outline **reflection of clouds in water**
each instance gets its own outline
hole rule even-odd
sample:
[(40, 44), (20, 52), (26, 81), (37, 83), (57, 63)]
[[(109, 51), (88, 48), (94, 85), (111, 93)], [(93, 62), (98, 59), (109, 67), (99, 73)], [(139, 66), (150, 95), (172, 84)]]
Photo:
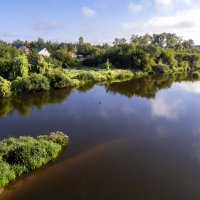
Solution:
[(158, 125), (156, 128), (156, 132), (158, 136), (165, 138), (168, 134), (168, 132), (165, 126)]
[(157, 97), (156, 99), (152, 100), (150, 100), (151, 106), (151, 113), (153, 117), (161, 117), (172, 120), (178, 120), (178, 119), (183, 111), (184, 111), (184, 107), (183, 103), (181, 99), (175, 99), (177, 100), (171, 99), (166, 99), (162, 97)]
[(178, 85), (181, 89), (182, 89), (188, 92), (190, 92), (200, 94), (200, 82), (184, 82)]

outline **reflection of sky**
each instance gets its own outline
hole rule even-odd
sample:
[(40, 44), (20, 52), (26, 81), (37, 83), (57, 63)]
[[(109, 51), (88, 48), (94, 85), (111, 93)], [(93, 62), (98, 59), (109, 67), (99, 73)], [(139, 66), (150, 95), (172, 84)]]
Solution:
[(200, 94), (200, 82), (199, 81), (197, 82), (185, 82), (177, 84), (179, 88), (188, 92)]
[(171, 99), (169, 100), (164, 97), (159, 97), (155, 99), (150, 101), (152, 109), (151, 112), (153, 117), (161, 117), (172, 120), (177, 120), (180, 116), (181, 114), (184, 110), (184, 105), (182, 99), (179, 98), (175, 99)]

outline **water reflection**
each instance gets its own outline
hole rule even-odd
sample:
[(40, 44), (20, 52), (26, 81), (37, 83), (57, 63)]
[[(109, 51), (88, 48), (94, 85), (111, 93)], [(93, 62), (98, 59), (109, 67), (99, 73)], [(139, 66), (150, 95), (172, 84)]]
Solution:
[(169, 99), (171, 100), (161, 97), (159, 97), (155, 99), (150, 101), (152, 109), (152, 111), (151, 112), (153, 117), (163, 117), (167, 119), (174, 120), (178, 120), (184, 110), (184, 104), (182, 99), (181, 98), (173, 99)]
[[(194, 84), (199, 86), (199, 82), (176, 82), (183, 78), (179, 77), (169, 77), (151, 78), (147, 77), (122, 83), (115, 83), (104, 86), (92, 86), (84, 87), (77, 91), (61, 90), (43, 94), (32, 94), (34, 99), (28, 99), (14, 100), (7, 101), (12, 115), (5, 115), (0, 121), (0, 133), (16, 135), (29, 133), (33, 135), (59, 130), (68, 133), (70, 140), (70, 145), (57, 162), (17, 181), (8, 187), (6, 191), (0, 198), (4, 200), (37, 199), (61, 199), (80, 200), (84, 199), (91, 200), (113, 199), (118, 200), (124, 199), (129, 200), (135, 199), (140, 200), (167, 200), (171, 199), (180, 200), (200, 200), (199, 190), (200, 184), (200, 127), (199, 123), (200, 103), (200, 96), (198, 92), (188, 91)], [(28, 111), (26, 117), (22, 117), (21, 107)]]
[[(0, 99), (0, 118), (3, 118), (7, 114), (11, 115), (15, 112), (17, 112), (21, 115), (26, 117), (30, 115), (31, 111), (35, 108), (40, 109), (47, 105), (59, 104), (63, 102), (70, 95), (73, 90), (67, 89), (63, 89), (59, 90), (53, 90), (46, 92), (37, 93), (22, 95), (14, 96), (10, 98)], [(130, 98), (134, 96), (149, 98), (155, 98), (157, 92), (162, 89), (170, 88), (174, 81), (186, 79), (184, 75), (180, 76), (181, 75), (177, 76), (168, 76), (152, 77), (148, 77), (137, 79), (132, 80), (120, 83), (116, 83), (108, 84), (105, 87), (107, 92), (114, 94), (118, 93), (125, 96)], [(95, 86), (90, 84), (89, 85), (85, 85), (78, 89), (78, 91), (83, 93), (89, 91)], [(187, 90), (192, 90), (198, 91), (198, 84), (191, 86), (186, 85), (182, 84), (181, 87)], [(128, 113), (130, 110), (125, 107)], [(98, 103), (101, 104), (101, 102)]]
[(108, 85), (107, 84), (106, 90), (114, 94), (118, 93), (125, 96), (131, 98), (129, 97), (138, 96), (148, 98), (155, 98), (156, 95), (159, 90), (164, 89), (170, 88), (175, 81), (178, 81), (187, 80), (187, 76), (183, 74), (179, 75), (177, 75), (159, 76), (160, 77), (154, 76), (150, 76), (142, 78), (136, 79), (131, 80), (123, 83), (115, 83)]
[(33, 108), (41, 109), (45, 106), (50, 104), (51, 105), (55, 104), (59, 104), (63, 102), (72, 91), (73, 90), (66, 89), (61, 90), (53, 90), (46, 92), (41, 92), (23, 95), (14, 96), (9, 98), (1, 99), (0, 100), (0, 118), (4, 117), (8, 112), (11, 116), (15, 111), (18, 112), (20, 115), (25, 116), (29, 116)]
[(200, 94), (200, 82), (185, 82), (180, 84), (179, 83), (179, 87), (184, 90), (190, 92)]

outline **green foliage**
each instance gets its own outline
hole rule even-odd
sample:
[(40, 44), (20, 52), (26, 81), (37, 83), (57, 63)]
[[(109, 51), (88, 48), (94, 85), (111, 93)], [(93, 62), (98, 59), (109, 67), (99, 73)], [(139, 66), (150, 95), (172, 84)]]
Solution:
[(21, 56), (16, 57), (11, 60), (9, 64), (10, 64), (9, 77), (10, 80), (14, 80), (18, 77), (23, 77), (28, 75), (29, 69), (29, 65), (27, 57), (25, 55), (21, 55)]
[(11, 95), (11, 83), (0, 76), (0, 97), (7, 97)]
[(155, 65), (154, 67), (153, 65), (153, 71), (159, 73), (164, 73), (162, 74), (166, 73), (169, 73), (170, 69), (168, 65), (167, 64), (163, 64), (161, 61), (160, 63)]
[(110, 68), (112, 64), (108, 58), (105, 64), (107, 70), (110, 70)]
[(22, 93), (24, 91), (24, 87), (23, 80), (21, 77), (18, 77), (17, 79), (11, 82), (11, 89), (13, 93), (17, 94), (18, 93)]
[(26, 77), (23, 78), (22, 81), (23, 86), (25, 91), (28, 92), (41, 91), (45, 91), (50, 89), (50, 85), (48, 79), (44, 76), (40, 74), (31, 74), (30, 76)]
[(200, 72), (199, 71), (196, 71), (192, 72), (192, 77), (195, 79), (199, 79), (200, 77)]
[[(41, 38), (35, 41), (30, 42), (17, 40), (10, 44), (0, 41), (0, 76), (4, 79), (0, 79), (0, 97), (10, 96), (12, 90), (12, 93), (19, 93), (45, 90), (49, 90), (50, 86), (54, 88), (70, 88), (87, 84), (118, 80), (134, 77), (139, 77), (154, 73), (166, 74), (185, 73), (190, 74), (194, 71), (200, 71), (200, 49), (194, 46), (194, 40), (183, 41), (177, 35), (168, 33), (150, 35), (146, 34), (142, 36), (133, 35), (129, 44), (125, 38), (116, 38), (113, 47), (107, 44), (99, 45), (93, 45), (84, 41), (81, 36), (78, 43), (61, 43), (48, 41), (46, 42)], [(47, 48), (51, 53), (51, 57), (48, 58), (38, 55), (36, 48)], [(23, 44), (30, 49), (30, 53), (26, 54), (21, 50), (19, 50), (14, 47), (17, 44)], [(133, 70), (134, 73), (122, 71), (115, 71), (114, 68)], [(69, 52), (76, 52), (80, 59), (73, 58)], [(85, 66), (93, 68), (98, 67), (101, 71), (86, 68)], [(10, 82), (6, 82), (5, 80), (12, 82), (10, 87)], [(106, 67), (107, 72), (104, 71)]]
[(29, 56), (29, 62), (31, 66), (31, 72), (35, 73), (44, 74), (46, 71), (47, 70), (49, 69), (49, 64), (45, 59), (44, 57), (35, 53)]
[(46, 75), (48, 78), (50, 82), (51, 87), (56, 88), (67, 88), (65, 87), (69, 88), (75, 86), (75, 84), (73, 80), (67, 77), (67, 76), (63, 71), (56, 69), (58, 70), (52, 70), (46, 73)]
[(14, 171), (8, 163), (1, 161), (0, 162), (0, 188), (1, 188), (7, 185), (8, 183), (16, 178)]
[(76, 60), (69, 55), (65, 49), (60, 49), (62, 50), (58, 50), (53, 53), (52, 56), (54, 58), (61, 62), (62, 62), (62, 66), (63, 68), (76, 67), (78, 63), (77, 62)]
[(31, 137), (25, 137), (25, 136), (17, 138), (10, 138), (0, 141), (0, 188), (5, 186), (11, 181), (15, 179), (16, 177), (33, 170), (37, 169), (46, 164), (50, 161), (56, 159), (64, 146), (68, 145), (68, 137), (64, 134), (60, 132), (56, 132), (49, 135), (40, 136), (35, 139)]

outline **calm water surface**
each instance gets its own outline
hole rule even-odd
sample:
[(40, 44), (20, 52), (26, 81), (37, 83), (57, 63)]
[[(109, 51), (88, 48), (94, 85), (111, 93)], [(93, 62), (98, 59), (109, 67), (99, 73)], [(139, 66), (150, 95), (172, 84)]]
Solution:
[(200, 82), (188, 82), (175, 83), (170, 79), (147, 79), (135, 80), (107, 85), (82, 88), (78, 91), (60, 90), (21, 96), (10, 99), (0, 100), (0, 137), (27, 135), (35, 136), (57, 130), (67, 133), (70, 138), (70, 145), (55, 163), (23, 177), (12, 183), (0, 197), (3, 200), (53, 200), (57, 199), (86, 200), (200, 200), (200, 194)]

